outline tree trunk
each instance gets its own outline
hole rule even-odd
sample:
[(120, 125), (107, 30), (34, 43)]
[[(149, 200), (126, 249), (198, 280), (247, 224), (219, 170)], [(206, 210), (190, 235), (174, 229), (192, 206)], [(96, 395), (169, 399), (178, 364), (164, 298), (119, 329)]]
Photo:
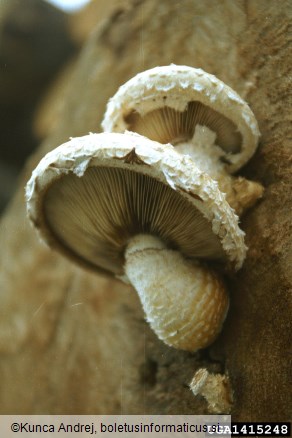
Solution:
[[(92, 34), (81, 54), (73, 73), (69, 77), (65, 100), (58, 114), (57, 125), (38, 151), (28, 162), (19, 184), (19, 190), (1, 222), (0, 333), (0, 413), (67, 414), (200, 414), (208, 412), (205, 399), (194, 396), (188, 386), (196, 370), (205, 366), (209, 371), (229, 373), (235, 399), (232, 414), (234, 420), (260, 421), (288, 419), (291, 406), (288, 359), (291, 352), (291, 286), (292, 282), (291, 229), (291, 150), (288, 143), (291, 138), (291, 96), (289, 92), (291, 65), (291, 2), (283, 0), (220, 1), (204, 0), (135, 0), (131, 7), (119, 8)], [(75, 266), (42, 244), (26, 218), (23, 188), (33, 168), (45, 153), (71, 137), (99, 131), (106, 103), (120, 85), (138, 72), (156, 66), (170, 63), (183, 64), (201, 68), (216, 75), (246, 99), (256, 115), (262, 133), (259, 150), (241, 174), (265, 185), (265, 196), (241, 221), (249, 251), (243, 269), (228, 281), (231, 299), (229, 314), (219, 339), (209, 348), (194, 354), (178, 351), (166, 346), (155, 337), (144, 318), (140, 303), (133, 289), (115, 280), (105, 279)]]

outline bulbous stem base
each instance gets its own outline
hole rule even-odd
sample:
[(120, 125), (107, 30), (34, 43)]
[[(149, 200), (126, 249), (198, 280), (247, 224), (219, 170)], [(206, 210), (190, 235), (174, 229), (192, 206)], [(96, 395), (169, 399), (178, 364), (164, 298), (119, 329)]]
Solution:
[(147, 320), (152, 328), (159, 338), (169, 345), (182, 350), (195, 351), (208, 345), (214, 340), (220, 331), (228, 309), (228, 297), (224, 286), (219, 276), (212, 271), (199, 264), (188, 261), (177, 251), (168, 249), (159, 238), (148, 235), (137, 235), (130, 242), (125, 253), (125, 271), (128, 278), (137, 291), (143, 306)]

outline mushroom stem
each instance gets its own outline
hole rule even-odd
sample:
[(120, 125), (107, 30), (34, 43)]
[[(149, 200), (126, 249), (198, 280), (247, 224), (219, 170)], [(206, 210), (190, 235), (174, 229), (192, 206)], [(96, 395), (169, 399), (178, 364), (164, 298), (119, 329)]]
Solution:
[(231, 175), (225, 170), (224, 159), (225, 154), (221, 148), (216, 145), (216, 133), (205, 126), (197, 125), (192, 139), (186, 142), (181, 142), (177, 141), (173, 142), (175, 146), (176, 151), (182, 154), (189, 155), (199, 169), (207, 173), (212, 178), (218, 182), (219, 187), (222, 192), (226, 193), (226, 200), (239, 216), (246, 210), (255, 204), (255, 202), (263, 195), (263, 188), (261, 184), (248, 180), (242, 177), (235, 177)]
[(168, 249), (162, 241), (154, 236), (141, 234), (134, 237), (129, 243), (125, 252), (125, 272), (128, 278), (138, 293), (146, 315), (147, 320), (152, 328), (159, 338), (169, 345), (182, 350), (195, 351), (208, 345), (214, 340), (220, 331), (228, 309), (228, 297), (224, 286), (219, 276), (212, 271), (197, 263), (188, 261), (177, 251)]

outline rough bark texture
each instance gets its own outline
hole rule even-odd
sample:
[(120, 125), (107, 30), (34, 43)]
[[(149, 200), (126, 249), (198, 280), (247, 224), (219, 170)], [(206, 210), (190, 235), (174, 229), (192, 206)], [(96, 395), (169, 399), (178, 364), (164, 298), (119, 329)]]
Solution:
[[(292, 283), (291, 226), (291, 130), (289, 82), (291, 67), (291, 2), (282, 0), (222, 1), (195, 1), (141, 0), (132, 2), (132, 7), (117, 11), (93, 33), (70, 77), (65, 100), (59, 113), (58, 125), (28, 164), (19, 185), (19, 191), (1, 222), (0, 333), (0, 412), (5, 413), (107, 413), (201, 414), (207, 412), (207, 405), (203, 398), (195, 397), (187, 387), (198, 368), (207, 368), (212, 372), (228, 372), (235, 396), (232, 414), (235, 420), (285, 420), (291, 415), (291, 394), (289, 363), (291, 352), (291, 287)], [(120, 85), (139, 71), (170, 62), (200, 67), (216, 75), (238, 91), (250, 104), (258, 120), (262, 135), (259, 150), (242, 174), (263, 183), (266, 189), (263, 200), (243, 218), (242, 225), (250, 249), (243, 270), (228, 281), (231, 294), (231, 308), (221, 336), (209, 349), (192, 355), (166, 347), (158, 340), (145, 322), (138, 298), (132, 289), (113, 280), (104, 279), (75, 267), (40, 243), (26, 220), (23, 187), (33, 167), (45, 153), (73, 136), (98, 131), (107, 100)]]

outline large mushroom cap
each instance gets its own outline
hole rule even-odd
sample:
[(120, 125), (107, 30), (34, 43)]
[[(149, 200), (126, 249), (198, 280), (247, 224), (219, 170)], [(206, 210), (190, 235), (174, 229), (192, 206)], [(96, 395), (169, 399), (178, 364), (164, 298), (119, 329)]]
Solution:
[(188, 258), (212, 259), (232, 262), (236, 269), (240, 267), (244, 259), (246, 250), (243, 239), (244, 233), (238, 228), (238, 219), (213, 180), (197, 169), (190, 159), (177, 153), (171, 145), (163, 146), (136, 134), (103, 134), (89, 135), (71, 140), (46, 155), (35, 169), (26, 187), (27, 208), (29, 217), (39, 230), (42, 237), (49, 245), (56, 248), (69, 257), (88, 267), (101, 272), (123, 275), (124, 251), (132, 237), (140, 233), (148, 233), (159, 237), (172, 248), (178, 249)]
[(136, 132), (160, 143), (175, 143), (193, 138), (196, 125), (206, 126), (216, 133), (216, 143), (226, 153), (223, 157), (228, 171), (232, 173), (244, 165), (254, 153), (257, 146), (259, 135), (258, 125), (253, 113), (246, 102), (232, 89), (214, 76), (202, 70), (186, 66), (179, 66), (173, 65), (153, 68), (139, 74), (120, 87), (116, 94), (109, 101), (102, 125), (105, 132), (123, 132), (127, 130)]

